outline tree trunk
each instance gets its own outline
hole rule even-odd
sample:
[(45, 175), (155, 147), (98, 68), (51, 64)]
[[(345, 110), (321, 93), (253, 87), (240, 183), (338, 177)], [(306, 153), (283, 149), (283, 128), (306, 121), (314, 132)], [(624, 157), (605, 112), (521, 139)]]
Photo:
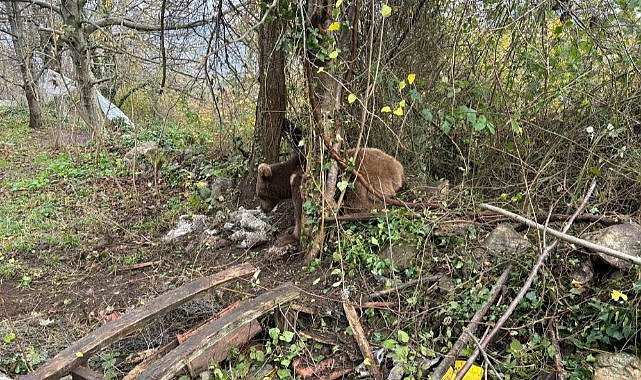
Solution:
[[(333, 140), (337, 134), (343, 136), (338, 112), (340, 108), (341, 86), (337, 79), (342, 76), (338, 73), (337, 63), (330, 61), (319, 61), (317, 52), (310, 46), (305, 62), (310, 106), (318, 139), (312, 139), (308, 145), (308, 153), (307, 178), (313, 178), (312, 170), (318, 170), (320, 162), (313, 162), (320, 157), (324, 157), (325, 146), (323, 141), (329, 141), (335, 151), (340, 149), (340, 139)], [(334, 200), (338, 172), (336, 162), (332, 161), (329, 169), (326, 173), (320, 172), (320, 178), (325, 188), (316, 203), (321, 205), (321, 220), (324, 220), (334, 212), (337, 204)], [(331, 21), (331, 12), (335, 7), (335, 0), (315, 0), (308, 3), (307, 18), (313, 24), (308, 27), (318, 28), (321, 33), (326, 33), (328, 25)], [(324, 226), (321, 222), (321, 226), (313, 237), (310, 230), (302, 229), (303, 240), (311, 242), (306, 259), (308, 263), (321, 252), (325, 236)], [(303, 181), (302, 190), (303, 198), (310, 194), (314, 194), (312, 180)], [(318, 66), (322, 66), (324, 70), (318, 70)], [(302, 226), (306, 225), (303, 220)]]
[(28, 103), (30, 119), (29, 124), (31, 128), (42, 128), (42, 113), (41, 109), (39, 91), (33, 75), (32, 53), (28, 51), (24, 26), (24, 20), (19, 7), (19, 3), (13, 2), (5, 3), (5, 9), (8, 19), (12, 37), (12, 40), (23, 82), (23, 88)]
[[(256, 168), (259, 162), (274, 163), (279, 161), (279, 151), (281, 131), (284, 120), (287, 103), (287, 96), (284, 71), (285, 54), (278, 46), (278, 41), (284, 30), (284, 23), (277, 14), (273, 21), (263, 23), (258, 29), (259, 55), (259, 72), (258, 76), (259, 88), (256, 110), (256, 118), (252, 148), (249, 160), (249, 174), (241, 184), (241, 199), (254, 199), (256, 176)], [(278, 12), (273, 7), (269, 12)]]
[(87, 33), (83, 26), (82, 22), (85, 17), (83, 9), (86, 1), (82, 0), (62, 0), (61, 5), (62, 17), (65, 24), (68, 28), (66, 38), (68, 39), (71, 56), (75, 69), (77, 85), (80, 97), (79, 111), (82, 118), (92, 128), (92, 138), (96, 139), (100, 139), (102, 135), (105, 122), (105, 118), (99, 107), (92, 71), (92, 67), (93, 61)]
[(259, 90), (256, 113), (256, 126), (253, 138), (260, 148), (255, 157), (271, 164), (279, 161), (279, 149), (281, 132), (287, 104), (284, 69), (285, 54), (277, 45), (283, 31), (284, 22), (277, 16), (273, 21), (262, 24), (259, 28)]

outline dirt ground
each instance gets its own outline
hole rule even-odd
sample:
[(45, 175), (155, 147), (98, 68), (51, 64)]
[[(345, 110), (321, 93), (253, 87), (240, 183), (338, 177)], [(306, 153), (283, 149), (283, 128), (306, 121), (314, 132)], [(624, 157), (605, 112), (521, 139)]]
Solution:
[[(325, 256), (314, 272), (305, 269), (303, 252), (292, 250), (281, 255), (270, 250), (271, 242), (245, 250), (234, 246), (212, 249), (202, 243), (197, 236), (188, 236), (173, 242), (162, 241), (162, 237), (178, 220), (178, 212), (170, 213), (168, 204), (181, 196), (181, 188), (172, 188), (162, 183), (151, 188), (152, 175), (143, 172), (138, 178), (108, 176), (87, 178), (79, 185), (88, 190), (79, 195), (79, 190), (63, 180), (37, 192), (75, 195), (72, 200), (62, 202), (56, 197), (56, 211), (51, 217), (64, 219), (68, 223), (52, 220), (49, 228), (76, 229), (79, 243), (70, 249), (52, 242), (26, 239), (27, 243), (19, 249), (13, 244), (15, 237), (5, 237), (4, 246), (15, 247), (1, 252), (5, 264), (13, 260), (19, 264), (14, 275), (0, 277), (0, 297), (2, 316), (0, 336), (8, 337), (0, 348), (0, 371), (11, 374), (25, 373), (87, 333), (157, 296), (194, 279), (214, 273), (246, 261), (259, 269), (259, 285), (246, 279), (231, 283), (206, 296), (190, 302), (153, 321), (147, 328), (110, 347), (106, 352), (118, 351), (121, 357), (166, 343), (239, 298), (255, 295), (285, 282), (292, 282), (301, 289), (302, 297), (298, 302), (313, 307), (322, 315), (336, 315), (342, 299), (341, 288), (329, 286), (337, 280), (332, 273), (331, 258)], [(3, 172), (0, 183), (10, 183), (24, 177), (34, 176), (41, 169), (30, 166), (32, 149), (20, 149), (36, 142), (39, 146), (36, 150), (49, 152), (54, 157), (58, 152), (46, 133), (24, 141), (22, 147), (10, 146), (16, 152), (8, 157), (12, 170)], [(291, 203), (285, 202), (279, 206), (270, 218), (281, 233), (291, 225)], [(351, 290), (362, 295), (383, 284), (367, 275), (354, 280), (362, 286)], [(0, 200), (9, 204), (32, 190), (10, 190), (3, 186), (0, 190)], [(87, 214), (98, 215), (82, 226), (74, 225), (73, 218)], [(222, 206), (233, 210), (239, 205), (229, 203)], [(116, 369), (125, 372), (128, 366), (123, 364)], [(123, 194), (136, 194), (128, 200)], [(245, 206), (256, 205), (245, 201)]]

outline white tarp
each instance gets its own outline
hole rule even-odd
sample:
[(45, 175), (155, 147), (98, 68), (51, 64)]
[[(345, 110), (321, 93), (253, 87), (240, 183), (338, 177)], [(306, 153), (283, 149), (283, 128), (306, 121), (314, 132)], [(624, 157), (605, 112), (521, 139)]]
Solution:
[[(41, 77), (40, 82), (40, 86), (46, 94), (56, 97), (69, 95), (76, 90), (72, 80), (48, 68)], [(112, 103), (98, 91), (94, 89), (100, 108), (109, 120), (122, 119), (125, 124), (131, 127), (133, 124), (124, 112), (121, 111), (116, 105)]]
[(71, 79), (64, 76), (59, 73), (49, 69), (47, 69), (42, 75), (40, 79), (40, 85), (44, 92), (49, 95), (54, 97), (61, 96), (65, 96), (75, 91), (76, 87), (71, 83), (73, 82)]
[(95, 89), (96, 94), (100, 107), (105, 114), (108, 119), (112, 120), (120, 118), (127, 126), (131, 126), (132, 124), (130, 120), (123, 111), (120, 110), (116, 105), (112, 103), (99, 92)]

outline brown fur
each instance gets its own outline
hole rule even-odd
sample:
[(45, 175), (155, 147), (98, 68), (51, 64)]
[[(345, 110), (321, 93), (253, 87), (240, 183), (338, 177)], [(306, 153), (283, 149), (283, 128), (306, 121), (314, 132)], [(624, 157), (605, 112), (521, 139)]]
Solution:
[[(300, 237), (300, 227), (302, 212), (302, 198), (300, 191), (305, 162), (303, 155), (294, 155), (287, 161), (271, 165), (261, 164), (258, 169), (258, 175), (256, 187), (261, 209), (265, 212), (271, 211), (281, 200), (292, 199), (294, 204), (295, 216), (295, 224), (292, 238), (297, 241)], [(361, 148), (355, 160), (357, 171), (370, 183), (373, 188), (381, 193), (386, 197), (393, 197), (403, 184), (404, 170), (402, 165), (395, 159), (381, 150), (374, 148)], [(370, 194), (360, 182), (356, 181), (353, 188), (347, 188), (344, 199), (344, 208), (350, 212), (365, 212), (381, 205), (381, 201), (374, 194)], [(347, 153), (348, 157), (353, 157), (356, 150), (351, 148)]]

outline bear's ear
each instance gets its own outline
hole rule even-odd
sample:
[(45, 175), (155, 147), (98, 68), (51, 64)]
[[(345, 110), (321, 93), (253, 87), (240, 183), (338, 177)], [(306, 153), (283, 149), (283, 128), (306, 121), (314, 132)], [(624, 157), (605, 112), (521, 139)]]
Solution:
[(262, 163), (264, 164), (260, 164), (258, 168), (258, 173), (259, 177), (266, 178), (271, 177), (272, 175), (272, 171), (269, 165)]

